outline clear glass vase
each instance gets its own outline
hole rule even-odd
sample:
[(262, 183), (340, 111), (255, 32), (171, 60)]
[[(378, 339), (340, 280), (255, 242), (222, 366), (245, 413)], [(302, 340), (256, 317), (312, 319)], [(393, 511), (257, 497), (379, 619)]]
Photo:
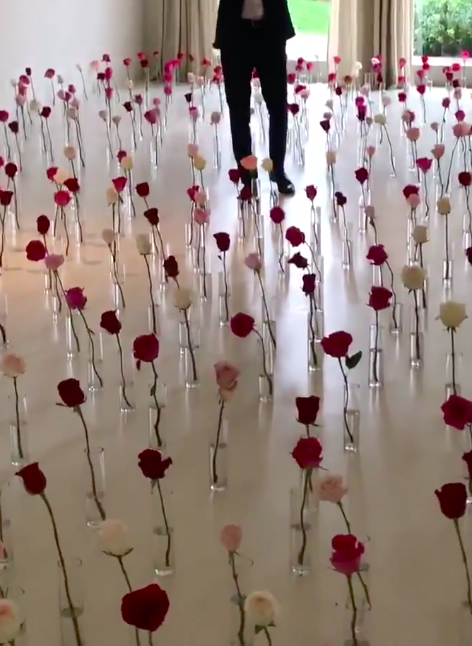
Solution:
[(65, 332), (66, 350), (67, 358), (71, 359), (77, 356), (80, 352), (80, 341), (79, 334), (77, 330), (78, 326), (77, 325), (78, 318), (76, 313), (67, 308), (65, 323)]
[(103, 447), (91, 447), (90, 450), (84, 449), (84, 456), (85, 493), (86, 499), (86, 525), (92, 528), (97, 528), (106, 517), (105, 510), (105, 453)]
[(290, 490), (290, 528), (291, 532), (290, 543), (290, 566), (292, 573), (298, 576), (304, 576), (310, 573), (311, 567), (311, 555), (312, 531), (314, 523), (314, 512), (313, 499), (310, 490), (309, 481), (305, 472), (302, 486)]
[(199, 377), (198, 358), (198, 349), (194, 347), (190, 348), (190, 347), (185, 349), (184, 360), (185, 384), (187, 389), (193, 389), (198, 387), (200, 383)]
[(230, 290), (228, 271), (221, 271), (218, 276), (218, 288), (219, 310), (219, 322), (221, 327), (229, 325), (230, 314), (229, 301), (231, 294), (231, 288)]
[(422, 366), (424, 358), (424, 310), (420, 307), (421, 299), (421, 290), (415, 290), (414, 299), (415, 307), (412, 308), (410, 315), (411, 320), (410, 327), (410, 366), (415, 369)]
[[(29, 463), (28, 424), (27, 398), (19, 396), (17, 386), (15, 386), (15, 395), (13, 398), (11, 409), (9, 413), (9, 429), (11, 449), (11, 464), (15, 467), (20, 467)], [(13, 381), (17, 384), (17, 379)]]
[(179, 321), (179, 350), (181, 355), (184, 355), (187, 349), (192, 348), (196, 351), (200, 346), (200, 329), (198, 325), (194, 324), (189, 313), (187, 313), (187, 317), (183, 320)]
[(455, 352), (448, 352), (446, 356), (446, 369), (445, 392), (445, 396), (447, 400), (452, 394), (461, 395), (461, 390), (463, 358), (462, 354)]
[(153, 550), (154, 570), (157, 576), (167, 576), (173, 574), (175, 566), (174, 557), (174, 532), (171, 517), (171, 511), (172, 495), (170, 491), (166, 491), (161, 480), (157, 480), (152, 489), (153, 519)]
[[(166, 406), (167, 402), (167, 391), (166, 384), (159, 380), (158, 379), (155, 389), (155, 395), (150, 395), (149, 412), (148, 418), (149, 420), (149, 447), (157, 450), (164, 451), (166, 446), (165, 439), (162, 428), (162, 418), (163, 410)], [(149, 388), (150, 392), (154, 388), (154, 384), (151, 384)]]
[(344, 395), (343, 418), (343, 428), (344, 450), (349, 453), (357, 453), (359, 449), (360, 437), (360, 400), (359, 398), (360, 388), (359, 384), (348, 382), (347, 389), (345, 385)]
[(403, 304), (396, 302), (391, 305), (389, 312), (389, 330), (390, 334), (395, 335), (400, 335), (403, 329)]
[(99, 391), (103, 389), (103, 380), (100, 371), (100, 367), (103, 363), (103, 337), (101, 332), (94, 335), (94, 338), (88, 340), (88, 360), (87, 364), (88, 386), (88, 390), (91, 392)]
[(370, 620), (371, 606), (371, 601), (369, 585), (369, 581), (370, 567), (364, 555), (359, 572), (346, 579), (348, 583), (348, 589), (346, 603), (345, 632), (345, 636), (344, 646), (370, 646), (370, 642), (368, 636), (368, 629)]
[(322, 366), (322, 359), (323, 355), (321, 345), (321, 340), (324, 334), (324, 312), (315, 308), (311, 305), (308, 313), (307, 338), (308, 366), (309, 372), (315, 372), (321, 370)]
[(228, 427), (227, 418), (225, 413), (224, 406), (220, 404), (220, 407), (215, 435), (209, 446), (209, 461), (210, 487), (211, 491), (215, 491), (220, 492), (226, 489), (228, 482), (228, 460), (227, 456), (228, 448)]
[(380, 325), (377, 323), (370, 326), (369, 359), (369, 375), (368, 379), (370, 388), (381, 388), (383, 385), (383, 360), (382, 337), (382, 330)]
[(0, 572), (11, 569), (13, 563), (13, 540), (11, 519), (12, 497), (12, 485), (10, 481), (4, 481), (0, 488), (0, 541), (3, 546), (3, 550), (0, 555)]
[(19, 610), (19, 615), (21, 624), (20, 629), (14, 640), (6, 642), (1, 642), (2, 646), (26, 646), (27, 642), (27, 632), (25, 600), (25, 593), (24, 589), (14, 584), (12, 585), (8, 579), (5, 583), (0, 586), (0, 598), (9, 600), (15, 603)]
[(79, 632), (82, 643), (84, 643), (84, 628), (83, 624), (84, 606), (84, 599), (82, 575), (82, 561), (77, 558), (70, 559), (64, 558), (58, 562), (59, 592), (59, 604), (60, 624), (61, 642), (62, 646), (70, 646), (78, 643), (77, 636)]

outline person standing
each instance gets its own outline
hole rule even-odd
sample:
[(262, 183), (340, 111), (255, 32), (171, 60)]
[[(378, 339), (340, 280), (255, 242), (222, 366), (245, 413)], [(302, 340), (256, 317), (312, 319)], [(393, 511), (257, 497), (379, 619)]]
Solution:
[(248, 185), (253, 177), (239, 165), (240, 160), (251, 154), (250, 109), (252, 72), (256, 69), (260, 80), (262, 92), (270, 118), (269, 133), (269, 155), (273, 163), (273, 170), (269, 178), (277, 184), (279, 192), (284, 195), (294, 195), (295, 186), (286, 175), (284, 165), (286, 148), (288, 119), (287, 111), (286, 41), (295, 35), (286, 0), (220, 0), (219, 4), (214, 47), (220, 50), (227, 102), (230, 116), (232, 140), (234, 155), (239, 167), (243, 183)]

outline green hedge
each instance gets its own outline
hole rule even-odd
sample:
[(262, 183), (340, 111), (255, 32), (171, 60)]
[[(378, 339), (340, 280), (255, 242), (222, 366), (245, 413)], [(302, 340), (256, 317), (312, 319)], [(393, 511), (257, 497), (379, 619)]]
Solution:
[(434, 56), (458, 56), (462, 50), (468, 50), (472, 55), (472, 0), (415, 0), (415, 23), (414, 44), (415, 54), (424, 54)]

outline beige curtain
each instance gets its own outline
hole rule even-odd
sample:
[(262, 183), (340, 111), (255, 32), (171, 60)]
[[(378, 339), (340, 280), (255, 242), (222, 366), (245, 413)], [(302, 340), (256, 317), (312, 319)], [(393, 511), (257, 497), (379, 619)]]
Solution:
[(337, 54), (343, 59), (339, 70), (343, 73), (350, 73), (355, 62), (361, 62), (365, 71), (369, 71), (371, 58), (380, 54), (384, 62), (384, 72), (387, 86), (395, 82), (398, 59), (403, 56), (411, 63), (413, 47), (413, 0), (332, 0), (329, 40), (330, 70), (332, 66), (332, 57)]
[(195, 59), (193, 66), (187, 63), (181, 66), (181, 73), (184, 77), (189, 70), (198, 73), (201, 59), (206, 57), (212, 60), (213, 56), (212, 45), (216, 20), (217, 0), (145, 0), (144, 18), (145, 22), (144, 28), (147, 51), (159, 50), (163, 62), (175, 58), (179, 51), (192, 54)]

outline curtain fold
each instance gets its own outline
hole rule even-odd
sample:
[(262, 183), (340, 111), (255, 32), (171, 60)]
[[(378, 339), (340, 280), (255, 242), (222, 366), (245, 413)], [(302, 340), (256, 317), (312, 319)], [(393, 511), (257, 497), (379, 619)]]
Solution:
[(146, 5), (144, 13), (144, 27), (146, 46), (147, 51), (159, 50), (163, 63), (176, 57), (179, 52), (192, 55), (196, 60), (192, 63), (185, 58), (180, 68), (180, 72), (184, 78), (189, 70), (197, 74), (200, 70), (200, 63), (204, 56), (212, 60), (213, 50), (212, 45), (216, 20), (217, 0), (145, 0)]

